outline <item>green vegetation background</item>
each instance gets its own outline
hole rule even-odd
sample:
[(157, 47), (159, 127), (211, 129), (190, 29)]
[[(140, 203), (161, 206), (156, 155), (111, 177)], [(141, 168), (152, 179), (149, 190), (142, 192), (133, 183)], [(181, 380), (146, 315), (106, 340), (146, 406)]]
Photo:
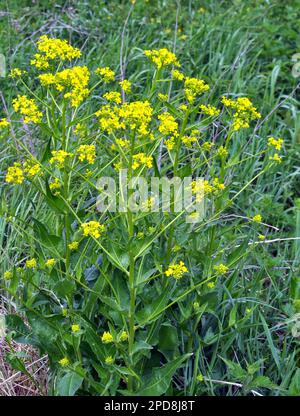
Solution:
[[(281, 240), (285, 238), (300, 237), (299, 166), (300, 134), (299, 93), (295, 88), (300, 79), (292, 75), (293, 55), (300, 52), (300, 0), (274, 1), (252, 0), (218, 1), (181, 0), (179, 9), (176, 0), (137, 0), (124, 37), (127, 74), (138, 83), (139, 77), (143, 77), (142, 50), (163, 47), (173, 49), (176, 34), (176, 51), (185, 73), (207, 79), (214, 87), (212, 93), (216, 103), (220, 95), (226, 92), (238, 93), (249, 97), (267, 121), (250, 137), (244, 136), (247, 144), (246, 152), (253, 153), (265, 147), (268, 136), (281, 137), (285, 140), (284, 160), (277, 174), (271, 172), (260, 179), (239, 199), (237, 209), (243, 214), (251, 215), (260, 212), (266, 223), (278, 228), (278, 232), (268, 234), (268, 239), (281, 239), (278, 243), (266, 244), (254, 254), (256, 267), (246, 266), (243, 277), (247, 283), (247, 298), (256, 299), (256, 306), (250, 321), (240, 319), (232, 313), (235, 331), (223, 331), (222, 325), (230, 311), (230, 305), (218, 308), (217, 313), (221, 328), (214, 334), (210, 326), (204, 327), (201, 335), (210, 349), (210, 361), (205, 363), (211, 374), (224, 380), (248, 382), (252, 372), (256, 373), (261, 365), (246, 370), (248, 364), (264, 359), (264, 375), (281, 388), (270, 388), (269, 394), (300, 394), (299, 337), (292, 333), (294, 316), (299, 312), (300, 286), (299, 266), (300, 256), (300, 240)], [(41, 34), (47, 34), (68, 39), (72, 45), (82, 48), (87, 64), (91, 69), (108, 65), (118, 72), (122, 31), (131, 1), (58, 1), (0, 0), (0, 51), (6, 58), (8, 70), (13, 67), (26, 68), (35, 49), (34, 44)], [(14, 257), (17, 259), (18, 235), (5, 238), (6, 220), (0, 216), (0, 276)], [(36, 209), (32, 194), (27, 195), (31, 203), (24, 203), (16, 190), (8, 199), (0, 185), (1, 212), (10, 209), (25, 218), (29, 210)], [(14, 80), (0, 77), (0, 118), (5, 116), (5, 105), (10, 112), (11, 99), (16, 95)], [(5, 137), (0, 137), (0, 183), (2, 183), (6, 169), (15, 156), (6, 152)], [(236, 390), (205, 382), (198, 392), (204, 394), (235, 394)], [(235, 180), (241, 183), (257, 171), (253, 159), (236, 173)], [(221, 371), (220, 356), (234, 362), (239, 356), (240, 366), (228, 363), (226, 372)], [(248, 301), (242, 290), (239, 302)]]

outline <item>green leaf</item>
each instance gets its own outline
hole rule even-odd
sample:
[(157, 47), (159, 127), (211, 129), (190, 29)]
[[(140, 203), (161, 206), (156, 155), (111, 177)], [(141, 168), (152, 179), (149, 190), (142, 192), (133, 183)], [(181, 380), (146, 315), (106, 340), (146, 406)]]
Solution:
[(221, 357), (221, 358), (225, 363), (227, 366), (229, 371), (232, 376), (239, 380), (244, 380), (247, 376), (248, 375), (246, 371), (238, 364), (232, 361)]
[(158, 350), (164, 354), (167, 359), (173, 359), (175, 354), (176, 355), (177, 355), (179, 342), (177, 328), (173, 326), (170, 324), (166, 323), (161, 326), (159, 331), (159, 335)]
[(54, 235), (51, 235), (45, 225), (44, 225), (39, 221), (37, 219), (33, 218), (34, 224), (33, 228), (39, 240), (41, 240), (42, 244), (47, 247), (52, 248), (58, 248), (62, 243), (62, 238), (58, 236)]
[(261, 359), (251, 364), (248, 364), (247, 367), (248, 374), (252, 375), (256, 373), (258, 371), (259, 371), (261, 366), (264, 361), (265, 360)]
[(164, 394), (167, 390), (172, 380), (173, 376), (177, 370), (182, 365), (184, 361), (193, 354), (186, 354), (180, 357), (169, 363), (160, 368), (154, 368), (150, 377), (146, 377), (144, 381), (143, 386), (135, 395), (142, 396), (159, 396)]
[(29, 328), (25, 325), (23, 321), (18, 315), (10, 314), (5, 316), (5, 321), (7, 329), (14, 332), (11, 337), (17, 342), (26, 344), (27, 343), (34, 345), (34, 342), (32, 337), (32, 333)]
[(260, 318), (264, 328), (268, 343), (274, 360), (278, 369), (280, 370), (281, 368), (279, 356), (278, 351), (274, 345), (271, 333), (269, 329), (265, 319), (261, 313), (259, 313)]
[(289, 388), (289, 395), (294, 396), (300, 396), (300, 369), (298, 368), (295, 373), (291, 381)]
[(250, 383), (249, 388), (263, 388), (274, 389), (279, 387), (271, 381), (268, 377), (261, 375), (257, 377)]
[(57, 387), (58, 394), (61, 396), (74, 396), (76, 392), (81, 386), (84, 379), (82, 376), (74, 372), (67, 372), (59, 381)]

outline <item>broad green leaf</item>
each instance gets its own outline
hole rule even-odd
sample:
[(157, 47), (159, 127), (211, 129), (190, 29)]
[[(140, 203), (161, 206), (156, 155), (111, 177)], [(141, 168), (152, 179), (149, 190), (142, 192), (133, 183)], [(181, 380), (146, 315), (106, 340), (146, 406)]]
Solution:
[(164, 394), (167, 390), (172, 380), (172, 378), (175, 373), (181, 366), (192, 354), (186, 354), (178, 358), (173, 361), (166, 364), (160, 368), (154, 368), (150, 377), (146, 377), (144, 381), (143, 386), (135, 395), (142, 396), (159, 396)]
[(75, 372), (71, 371), (67, 373), (58, 381), (57, 388), (58, 394), (61, 396), (74, 396), (76, 392), (80, 387), (81, 386), (84, 379), (81, 375), (80, 375)]

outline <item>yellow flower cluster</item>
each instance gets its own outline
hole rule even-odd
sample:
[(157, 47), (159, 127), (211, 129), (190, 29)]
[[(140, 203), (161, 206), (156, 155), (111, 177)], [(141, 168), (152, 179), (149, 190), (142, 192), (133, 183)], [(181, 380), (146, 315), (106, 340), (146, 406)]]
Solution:
[(68, 246), (69, 250), (73, 251), (77, 250), (79, 246), (79, 242), (75, 241), (73, 242), (68, 244)]
[(112, 144), (111, 147), (112, 150), (115, 151), (119, 148), (124, 149), (129, 147), (130, 141), (127, 139), (115, 139), (115, 143)]
[(277, 139), (273, 137), (270, 137), (268, 140), (268, 146), (270, 147), (274, 147), (276, 150), (280, 151), (284, 142), (283, 139), (279, 138)]
[(78, 106), (88, 94), (89, 92), (87, 87), (90, 76), (90, 72), (86, 66), (75, 66), (75, 67), (66, 69), (55, 74), (47, 73), (39, 75), (40, 82), (44, 86), (55, 86), (58, 92), (63, 92), (67, 89), (69, 90), (64, 93), (64, 98), (71, 100), (71, 105), (74, 107)]
[(188, 270), (183, 261), (181, 261), (177, 264), (171, 264), (168, 268), (165, 273), (167, 277), (175, 277), (173, 278), (178, 279), (182, 278), (183, 275), (188, 272)]
[(35, 258), (33, 258), (28, 260), (27, 260), (25, 264), (26, 268), (31, 269), (35, 268), (37, 266), (37, 262)]
[(111, 356), (107, 356), (105, 359), (105, 363), (109, 365), (113, 364), (114, 362), (114, 358)]
[(110, 134), (111, 134), (117, 130), (124, 128), (124, 123), (120, 120), (119, 113), (119, 109), (116, 107), (112, 107), (109, 105), (104, 105), (106, 106), (102, 106), (100, 110), (98, 110), (95, 114), (99, 119), (99, 123), (103, 131), (105, 131)]
[(196, 97), (209, 90), (210, 86), (203, 81), (203, 80), (195, 78), (186, 77), (184, 84), (184, 89), (185, 95), (187, 99), (190, 103), (193, 103)]
[(13, 273), (10, 271), (5, 271), (3, 276), (5, 280), (9, 280), (13, 277)]
[(159, 131), (164, 135), (174, 134), (174, 132), (177, 132), (178, 127), (178, 123), (176, 122), (174, 117), (169, 113), (168, 112), (164, 112), (164, 113), (158, 116), (159, 121), (160, 119)]
[(256, 214), (258, 215), (253, 216), (252, 220), (255, 222), (260, 223), (262, 220), (262, 216), (260, 214)]
[(93, 164), (95, 160), (96, 156), (96, 150), (95, 145), (80, 145), (78, 149), (77, 148), (77, 152), (79, 156), (79, 160), (82, 162), (86, 160), (88, 163), (89, 164)]
[(68, 366), (70, 363), (69, 359), (66, 357), (62, 358), (60, 361), (59, 359), (59, 364), (63, 367)]
[(68, 60), (70, 61), (81, 56), (81, 53), (79, 49), (73, 47), (65, 40), (50, 38), (46, 35), (41, 36), (37, 43), (37, 48), (39, 53), (35, 54), (31, 64), (35, 66), (39, 69), (45, 69), (49, 67), (49, 61), (53, 60), (57, 58), (63, 61)]
[(210, 151), (211, 149), (214, 145), (214, 143), (212, 142), (206, 142), (208, 141), (204, 142), (201, 146), (204, 151)]
[(220, 110), (213, 106), (209, 105), (200, 105), (200, 111), (209, 116), (218, 116), (220, 114)]
[(58, 178), (55, 178), (54, 181), (49, 184), (50, 191), (51, 190), (56, 190), (61, 188), (61, 184)]
[(117, 130), (129, 128), (129, 129), (133, 130), (137, 129), (138, 133), (145, 135), (149, 134), (148, 126), (151, 120), (153, 109), (148, 101), (134, 101), (136, 102), (125, 103), (120, 107), (112, 107), (109, 105), (102, 106), (100, 110), (96, 112), (96, 116), (99, 117), (99, 121), (101, 128), (111, 134)]
[(103, 77), (103, 81), (107, 83), (113, 81), (114, 81), (115, 74), (113, 70), (112, 70), (108, 67), (104, 67), (102, 68), (97, 68), (95, 72), (98, 75)]
[(224, 184), (220, 182), (218, 178), (214, 178), (212, 184), (210, 184), (208, 180), (198, 181), (192, 181), (190, 187), (191, 185), (191, 188), (192, 194), (196, 194), (196, 202), (200, 202), (205, 194), (208, 195), (208, 194), (217, 193), (217, 192), (225, 189), (225, 185)]
[(261, 118), (261, 115), (253, 105), (251, 101), (246, 97), (240, 97), (235, 100), (229, 99), (223, 96), (221, 99), (221, 101), (225, 106), (234, 109), (233, 119), (234, 117), (233, 126), (233, 130), (236, 131), (240, 130), (242, 128), (248, 128), (250, 125), (250, 121)]
[(173, 65), (179, 67), (180, 65), (175, 54), (171, 52), (167, 49), (165, 48), (161, 48), (163, 49), (155, 50), (145, 50), (144, 53), (150, 60), (150, 61), (154, 63), (157, 68), (159, 69), (166, 66)]
[(56, 260), (53, 258), (46, 260), (45, 265), (50, 268), (54, 266), (56, 264)]
[(6, 118), (2, 118), (1, 120), (0, 118), (0, 128), (4, 128), (10, 125), (9, 124), (9, 123)]
[(13, 166), (9, 167), (7, 172), (5, 180), (7, 183), (18, 184), (22, 184), (24, 180), (25, 179), (23, 169), (22, 171), (21, 166), (20, 164), (15, 162)]
[(279, 163), (281, 163), (282, 159), (281, 155), (280, 157), (278, 153), (273, 154), (275, 155), (269, 157), (269, 160)]
[(143, 152), (133, 155), (133, 160), (132, 169), (135, 170), (139, 168), (140, 166), (144, 166), (148, 168), (151, 168), (153, 165), (153, 160), (152, 156), (148, 156), (144, 153)]
[(127, 341), (128, 339), (128, 333), (126, 331), (122, 331), (121, 335), (120, 336), (120, 341), (123, 342)]
[(104, 232), (105, 228), (104, 225), (101, 224), (97, 221), (90, 221), (88, 222), (80, 224), (83, 231), (84, 236), (90, 236), (96, 238), (96, 239), (100, 237), (102, 232)]
[(124, 126), (132, 130), (137, 129), (139, 134), (144, 135), (149, 134), (148, 128), (152, 116), (153, 110), (149, 101), (136, 101), (129, 103), (125, 103), (121, 106), (119, 111), (119, 115), (123, 120)]
[(76, 333), (80, 331), (80, 326), (77, 324), (73, 324), (72, 323), (71, 328), (72, 333)]
[(106, 331), (105, 331), (102, 336), (101, 339), (104, 344), (112, 343), (113, 341), (113, 337), (110, 332)]
[(49, 164), (55, 164), (60, 168), (62, 168), (64, 166), (66, 158), (69, 156), (71, 156), (71, 154), (63, 150), (58, 150), (56, 151), (51, 151), (52, 157), (49, 162), (51, 163)]
[(119, 83), (119, 84), (125, 93), (130, 93), (131, 91), (131, 82), (125, 79), (126, 80), (124, 80), (120, 82)]
[(184, 74), (177, 70), (173, 70), (172, 73), (173, 78), (179, 81), (183, 81), (184, 79)]
[(27, 123), (26, 124), (30, 122), (35, 123), (40, 123), (42, 118), (42, 114), (38, 109), (37, 105), (33, 99), (29, 99), (24, 95), (19, 95), (12, 102), (14, 110), (24, 116), (24, 123)]
[(31, 179), (35, 176), (41, 171), (41, 167), (40, 164), (36, 163), (32, 160), (28, 160), (24, 162), (23, 168), (22, 168), (20, 163), (15, 162), (13, 166), (9, 167), (6, 176), (5, 180), (7, 183), (18, 184), (22, 184), (25, 178), (25, 174), (30, 179)]
[(226, 147), (222, 146), (220, 146), (217, 150), (216, 154), (221, 158), (225, 158), (228, 154), (228, 149), (227, 151)]
[(221, 275), (227, 273), (229, 269), (227, 266), (221, 263), (219, 265), (215, 265), (214, 267), (214, 271), (215, 270), (217, 274)]
[(182, 141), (185, 145), (185, 146), (189, 148), (192, 147), (193, 143), (196, 143), (197, 141), (197, 137), (195, 136), (183, 136), (181, 140), (182, 140)]
[(122, 100), (121, 98), (121, 94), (119, 92), (115, 91), (111, 91), (106, 93), (102, 96), (108, 101), (113, 102), (117, 104), (121, 104)]
[(41, 170), (41, 168), (40, 164), (35, 162), (31, 160), (28, 160), (24, 162), (24, 172), (30, 179), (37, 175)]
[(15, 68), (11, 70), (9, 76), (14, 79), (15, 78), (17, 78), (21, 76), (25, 73), (27, 72), (18, 68)]
[(168, 138), (164, 141), (164, 143), (167, 149), (171, 151), (174, 147), (175, 145), (175, 141), (176, 137), (174, 136), (172, 136)]

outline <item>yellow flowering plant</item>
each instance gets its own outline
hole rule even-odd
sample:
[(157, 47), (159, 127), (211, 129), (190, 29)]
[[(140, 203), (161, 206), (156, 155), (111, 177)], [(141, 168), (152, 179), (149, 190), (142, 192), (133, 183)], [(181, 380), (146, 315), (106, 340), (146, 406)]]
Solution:
[[(64, 40), (42, 36), (27, 72), (13, 71), (22, 81), (12, 103), (11, 121), (14, 130), (4, 118), (0, 122), (0, 128), (7, 128), (15, 138), (10, 143), (12, 154), (18, 155), (5, 171), (3, 189), (8, 196), (16, 189), (23, 195), (30, 189), (34, 189), (36, 210), (28, 206), (28, 217), (20, 218), (17, 211), (10, 225), (11, 232), (24, 233), (23, 249), (17, 266), (5, 272), (2, 287), (21, 305), (27, 324), (20, 323), (20, 317), (8, 315), (7, 326), (15, 331), (16, 339), (24, 338), (48, 355), (51, 366), (54, 394), (60, 394), (59, 388), (73, 373), (79, 394), (110, 394), (161, 395), (172, 389), (172, 376), (182, 373), (184, 364), (195, 369), (192, 378), (202, 381), (196, 367), (201, 349), (193, 337), (203, 314), (212, 312), (221, 298), (233, 290), (232, 276), (256, 247), (248, 238), (263, 240), (259, 237), (266, 231), (255, 208), (236, 221), (236, 232), (242, 242), (236, 245), (226, 239), (226, 222), (220, 226), (226, 212), (233, 215), (239, 195), (268, 170), (277, 166), (282, 153), (283, 141), (278, 138), (266, 138), (266, 147), (259, 155), (260, 169), (239, 190), (234, 181), (235, 167), (244, 163), (244, 157), (237, 151), (247, 129), (251, 129), (261, 116), (249, 98), (227, 93), (211, 102), (209, 92), (212, 86), (205, 74), (198, 78), (188, 76), (174, 53), (165, 48), (144, 51), (144, 65), (149, 75), (145, 85), (137, 87), (133, 78), (120, 80), (116, 70), (108, 67), (89, 68), (79, 62), (85, 60), (82, 52)], [(150, 192), (141, 205), (143, 210), (133, 209), (120, 190), (114, 189), (113, 193), (122, 203), (122, 207), (99, 210), (100, 179), (107, 176), (117, 183), (126, 170), (125, 185), (151, 178), (192, 178), (191, 184), (183, 187), (197, 203), (205, 203), (205, 213), (175, 210), (177, 188), (171, 188), (169, 212), (161, 210), (161, 204)], [(25, 126), (35, 132), (36, 140), (33, 147), (20, 139)], [(28, 76), (35, 78), (34, 91), (26, 80)], [(127, 195), (132, 201), (135, 196), (132, 186)], [(193, 393), (192, 386), (183, 386), (188, 392)]]

